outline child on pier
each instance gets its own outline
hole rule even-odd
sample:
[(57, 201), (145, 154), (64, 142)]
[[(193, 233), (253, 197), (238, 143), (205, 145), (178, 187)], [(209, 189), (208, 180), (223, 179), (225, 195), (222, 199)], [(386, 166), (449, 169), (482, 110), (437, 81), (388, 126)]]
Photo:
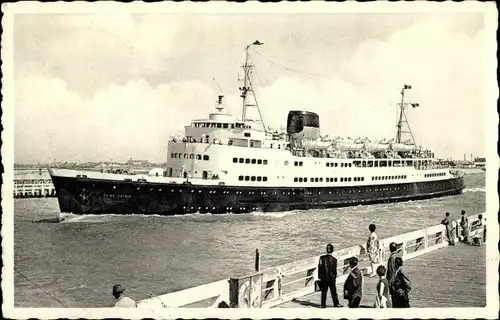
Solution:
[(375, 307), (378, 308), (390, 308), (391, 306), (391, 301), (389, 298), (389, 283), (386, 277), (385, 276), (386, 272), (386, 268), (383, 266), (379, 266), (376, 271), (378, 276), (379, 276), (379, 280), (376, 286), (376, 292), (377, 292), (376, 296)]

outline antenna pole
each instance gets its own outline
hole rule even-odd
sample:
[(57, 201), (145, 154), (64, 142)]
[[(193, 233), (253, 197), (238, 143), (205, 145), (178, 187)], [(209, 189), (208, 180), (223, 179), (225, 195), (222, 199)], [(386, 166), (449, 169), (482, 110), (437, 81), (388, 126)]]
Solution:
[(251, 44), (246, 46), (245, 51), (245, 63), (243, 66), (244, 74), (244, 78), (243, 87), (238, 88), (242, 91), (240, 96), (243, 100), (242, 111), (242, 122), (246, 122), (246, 114), (248, 105), (247, 104), (247, 95), (248, 91), (251, 91), (256, 105), (251, 105), (257, 107), (259, 113), (260, 119), (265, 131), (265, 126), (263, 120), (257, 101), (255, 93), (252, 86), (251, 77), (251, 70), (253, 66), (249, 62), (249, 48), (254, 45), (262, 45), (264, 44), (257, 40)]
[[(411, 137), (413, 144), (415, 144), (415, 140), (406, 116), (405, 110), (409, 104), (410, 103), (404, 102), (404, 96), (405, 90), (410, 89), (411, 89), (411, 85), (406, 85), (406, 83), (401, 91), (401, 100), (400, 105), (399, 103), (400, 109), (399, 118), (397, 126), (396, 143), (401, 143), (403, 133), (409, 133)], [(408, 131), (403, 131), (403, 125), (405, 122), (408, 129)], [(413, 107), (417, 107), (420, 105), (417, 103), (411, 103), (412, 108)]]

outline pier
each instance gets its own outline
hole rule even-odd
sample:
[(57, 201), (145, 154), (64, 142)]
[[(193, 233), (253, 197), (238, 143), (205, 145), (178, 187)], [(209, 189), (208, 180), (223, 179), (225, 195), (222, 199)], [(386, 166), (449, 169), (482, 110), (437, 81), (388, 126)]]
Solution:
[[(404, 268), (412, 283), (412, 290), (410, 294), (411, 307), (484, 307), (486, 303), (486, 270), (485, 245), (481, 247), (459, 243), (458, 239), (461, 231), (459, 224), (460, 220), (455, 220), (456, 227), (454, 231), (456, 246), (449, 247), (444, 225), (439, 224), (431, 227), (380, 240), (383, 251), (383, 260), (382, 265), (386, 265), (389, 254), (389, 244), (395, 241), (404, 260)], [(314, 292), (314, 283), (317, 278), (319, 255), (242, 276), (222, 280), (183, 290), (145, 299), (138, 302), (138, 308), (152, 309), (169, 307), (188, 308), (216, 308), (222, 301), (234, 308), (289, 308), (320, 307), (320, 292)], [(337, 293), (342, 304), (347, 304), (342, 300), (343, 284), (349, 273), (348, 260), (355, 255), (359, 260), (359, 267), (364, 275), (362, 307), (372, 307), (375, 300), (375, 286), (379, 278), (370, 278), (365, 275), (372, 273), (365, 244), (334, 251), (333, 255), (338, 261)], [(478, 216), (468, 216), (470, 227), (470, 239), (476, 234), (482, 234), (484, 228), (479, 223)], [(331, 299), (329, 294), (327, 301), (331, 306)]]
[(13, 194), (14, 198), (25, 198), (48, 197), (56, 197), (56, 192), (54, 186), (51, 179), (43, 178), (16, 178), (14, 181), (14, 189)]

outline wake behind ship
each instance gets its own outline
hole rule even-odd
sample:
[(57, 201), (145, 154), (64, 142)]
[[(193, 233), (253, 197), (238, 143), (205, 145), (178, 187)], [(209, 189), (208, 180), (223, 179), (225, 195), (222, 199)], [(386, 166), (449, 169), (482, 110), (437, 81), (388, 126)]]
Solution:
[[(288, 112), (286, 131), (266, 128), (262, 118), (255, 120), (246, 118), (247, 108), (254, 107), (260, 112), (252, 85), (252, 66), (249, 62), (249, 47), (263, 44), (257, 41), (246, 47), (243, 84), (240, 88), (243, 104), (242, 116), (240, 120), (226, 110), (222, 94), (215, 103), (216, 110), (205, 119), (193, 120), (185, 129), (184, 137), (172, 138), (168, 143), (167, 166), (160, 175), (146, 176), (50, 168), (49, 172), (57, 193), (60, 211), (78, 214), (153, 214), (168, 215), (192, 213), (244, 213), (254, 211), (277, 211), (334, 207), (428, 198), (459, 194), (464, 187), (463, 173), (449, 169), (449, 164), (435, 159), (431, 151), (417, 147), (406, 120), (406, 107), (416, 105), (404, 102), (404, 92), (412, 87), (405, 84), (401, 92), (400, 113), (395, 140), (373, 142), (368, 139), (345, 140), (341, 138), (332, 139), (321, 135), (319, 117), (316, 113), (302, 110)], [(410, 139), (403, 141), (405, 133)]]

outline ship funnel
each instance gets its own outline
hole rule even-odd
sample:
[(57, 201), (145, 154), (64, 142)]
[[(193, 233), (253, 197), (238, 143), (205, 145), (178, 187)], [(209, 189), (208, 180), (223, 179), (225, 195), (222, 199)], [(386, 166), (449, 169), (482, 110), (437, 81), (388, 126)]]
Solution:
[(320, 136), (320, 130), (319, 117), (316, 113), (305, 111), (291, 111), (288, 113), (287, 126), (287, 133), (295, 138), (300, 136), (301, 138), (310, 139), (318, 139)]

